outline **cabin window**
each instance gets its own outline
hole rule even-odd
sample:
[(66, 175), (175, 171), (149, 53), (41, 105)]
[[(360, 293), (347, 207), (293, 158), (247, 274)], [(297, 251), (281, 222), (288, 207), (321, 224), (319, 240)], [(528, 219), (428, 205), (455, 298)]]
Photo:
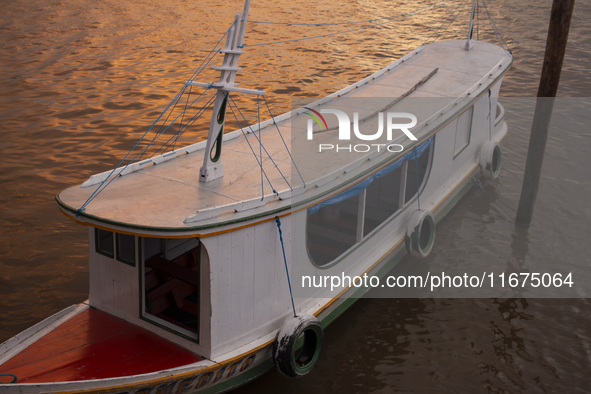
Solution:
[(95, 238), (96, 252), (103, 255), (112, 258), (114, 257), (114, 236), (113, 232), (108, 231), (96, 228), (95, 231)]
[(454, 159), (469, 143), (470, 139), (473, 107), (471, 107), (465, 111), (458, 117), (456, 125), (456, 129), (454, 147)]
[(359, 209), (360, 195), (359, 193), (349, 196), (343, 193), (341, 196), (343, 200), (320, 207), (314, 212), (308, 216), (307, 229), (307, 236), (308, 250), (313, 261), (319, 266), (323, 266), (329, 263), (338, 257), (351, 247), (357, 242), (358, 213)]
[(147, 320), (192, 340), (198, 340), (200, 315), (199, 310), (200, 270), (200, 242), (198, 238), (180, 239), (170, 239), (142, 238), (143, 250), (144, 257), (142, 267), (143, 302), (142, 317)]
[(375, 229), (384, 221), (395, 213), (401, 206), (400, 202), (401, 200), (401, 182), (404, 166), (401, 166), (385, 176), (374, 181), (370, 185), (366, 190), (366, 198), (365, 209), (364, 228), (363, 235), (365, 236)]
[(414, 199), (424, 182), (430, 162), (433, 140), (431, 138), (397, 160), (369, 176), (348, 189), (308, 209), (306, 236), (306, 244), (311, 261), (318, 267), (328, 266), (399, 211), (407, 204)]
[(135, 266), (135, 236), (131, 235), (116, 233), (116, 242), (117, 260), (132, 266)]
[(405, 203), (411, 201), (417, 194), (422, 183), (428, 168), (430, 155), (429, 154), (429, 150), (425, 150), (418, 158), (406, 161), (407, 172), (406, 176), (405, 199)]

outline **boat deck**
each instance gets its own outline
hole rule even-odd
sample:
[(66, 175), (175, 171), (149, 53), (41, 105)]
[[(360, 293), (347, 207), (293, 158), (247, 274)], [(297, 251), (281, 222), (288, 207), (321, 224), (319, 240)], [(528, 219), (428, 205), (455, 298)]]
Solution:
[(0, 372), (17, 375), (19, 383), (36, 383), (73, 381), (128, 376), (163, 370), (202, 361), (200, 357), (146, 330), (95, 309), (88, 308), (67, 321), (0, 366)]

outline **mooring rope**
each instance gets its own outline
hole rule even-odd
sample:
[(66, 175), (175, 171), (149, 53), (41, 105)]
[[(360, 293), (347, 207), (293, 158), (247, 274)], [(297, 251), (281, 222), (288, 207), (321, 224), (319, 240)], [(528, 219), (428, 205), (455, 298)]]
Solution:
[(290, 279), (289, 272), (286, 259), (284, 244), (282, 236), (281, 224), (280, 219), (277, 215), (275, 219), (279, 233), (280, 241), (282, 249), (285, 267), (290, 294), (291, 301), (294, 317), (297, 317), (294, 304), (292, 291)]

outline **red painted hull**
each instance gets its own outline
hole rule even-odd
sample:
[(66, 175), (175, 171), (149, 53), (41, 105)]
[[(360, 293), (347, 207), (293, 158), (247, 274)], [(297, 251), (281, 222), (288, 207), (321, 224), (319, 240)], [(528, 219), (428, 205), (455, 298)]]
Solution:
[(88, 308), (62, 324), (0, 366), (0, 372), (17, 375), (19, 383), (63, 382), (128, 376), (149, 373), (202, 361), (200, 357), (146, 330), (102, 312)]

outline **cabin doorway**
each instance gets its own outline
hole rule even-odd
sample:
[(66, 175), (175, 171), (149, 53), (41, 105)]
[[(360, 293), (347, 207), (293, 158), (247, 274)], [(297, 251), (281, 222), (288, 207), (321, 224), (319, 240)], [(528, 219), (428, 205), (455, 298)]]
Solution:
[(177, 239), (142, 238), (143, 249), (142, 270), (141, 274), (142, 284), (142, 318), (194, 341), (199, 339), (200, 315), (200, 290), (201, 244), (198, 238)]

